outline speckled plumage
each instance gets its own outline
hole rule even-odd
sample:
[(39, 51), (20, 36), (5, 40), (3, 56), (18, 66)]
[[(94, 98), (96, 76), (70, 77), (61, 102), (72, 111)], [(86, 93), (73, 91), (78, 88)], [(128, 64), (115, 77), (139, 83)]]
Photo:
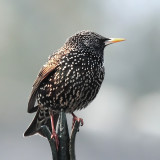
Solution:
[(49, 75), (42, 83), (39, 87), (37, 95), (37, 99), (38, 103), (42, 106), (49, 107), (56, 111), (60, 110), (62, 108), (68, 112), (73, 112), (77, 109), (81, 109), (87, 106), (89, 102), (91, 102), (94, 98), (98, 92), (99, 89), (104, 78), (104, 69), (102, 61), (101, 64), (96, 64), (96, 65), (90, 60), (93, 58), (86, 54), (82, 54), (77, 52), (70, 52), (68, 55), (63, 57), (61, 63), (60, 61), (60, 65), (56, 68), (54, 72)]
[[(68, 39), (62, 48), (61, 48), (50, 56), (47, 63), (43, 66), (33, 86), (31, 96), (28, 105), (28, 112), (30, 113), (35, 111), (38, 109), (37, 114), (35, 118), (27, 131), (26, 130), (25, 136), (27, 136), (36, 133), (40, 127), (40, 126), (44, 124), (50, 127), (49, 116), (49, 109), (53, 110), (55, 114), (59, 112), (61, 108), (70, 113), (74, 112), (75, 110), (79, 110), (86, 107), (96, 96), (100, 88), (104, 78), (104, 68), (103, 61), (104, 63), (104, 58), (103, 52), (106, 45), (109, 45), (105, 42), (111, 40), (93, 32), (87, 31), (81, 31)], [(35, 107), (34, 106), (37, 99), (38, 107)]]

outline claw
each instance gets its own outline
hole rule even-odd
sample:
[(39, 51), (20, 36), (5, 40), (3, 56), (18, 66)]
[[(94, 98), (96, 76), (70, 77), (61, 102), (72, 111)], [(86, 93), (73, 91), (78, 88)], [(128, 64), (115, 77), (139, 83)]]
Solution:
[(80, 123), (82, 127), (84, 123), (82, 118), (77, 117), (74, 113), (72, 113), (73, 118), (72, 127), (73, 130), (73, 127), (76, 121), (80, 122)]

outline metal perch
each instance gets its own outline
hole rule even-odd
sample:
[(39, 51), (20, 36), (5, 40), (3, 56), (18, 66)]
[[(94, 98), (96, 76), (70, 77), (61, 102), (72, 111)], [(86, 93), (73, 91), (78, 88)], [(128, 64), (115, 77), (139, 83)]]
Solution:
[(79, 130), (80, 122), (77, 121), (76, 120), (71, 133), (71, 136), (69, 136), (68, 127), (67, 122), (66, 115), (63, 110), (61, 110), (59, 118), (57, 125), (57, 133), (59, 140), (59, 148), (57, 152), (56, 147), (54, 139), (51, 139), (51, 133), (47, 126), (45, 126), (45, 125), (41, 127), (41, 131), (43, 134), (48, 140), (51, 148), (52, 154), (52, 156), (53, 160), (74, 160), (76, 159), (75, 152), (75, 141), (76, 135)]

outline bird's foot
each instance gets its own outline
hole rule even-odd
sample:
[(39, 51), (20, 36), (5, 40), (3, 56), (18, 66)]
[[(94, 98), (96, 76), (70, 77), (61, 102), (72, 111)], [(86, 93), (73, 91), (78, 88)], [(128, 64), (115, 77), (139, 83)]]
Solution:
[(52, 140), (54, 138), (57, 151), (58, 151), (59, 141), (58, 137), (56, 133), (57, 132), (52, 132), (51, 137)]
[(73, 118), (72, 125), (72, 130), (76, 121), (80, 122), (80, 123), (82, 127), (84, 123), (82, 118), (77, 117), (73, 112), (72, 114)]

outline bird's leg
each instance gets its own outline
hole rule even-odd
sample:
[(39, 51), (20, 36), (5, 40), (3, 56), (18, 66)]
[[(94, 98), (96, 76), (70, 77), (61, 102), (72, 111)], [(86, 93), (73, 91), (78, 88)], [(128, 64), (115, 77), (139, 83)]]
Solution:
[(72, 123), (72, 129), (73, 129), (75, 121), (77, 121), (81, 123), (81, 125), (82, 127), (84, 123), (82, 118), (77, 117), (72, 111), (73, 120)]
[(56, 146), (57, 152), (58, 150), (59, 142), (58, 137), (55, 130), (54, 123), (54, 115), (52, 110), (50, 108), (49, 112), (51, 121), (51, 125), (52, 129), (51, 139), (54, 138), (55, 140)]

